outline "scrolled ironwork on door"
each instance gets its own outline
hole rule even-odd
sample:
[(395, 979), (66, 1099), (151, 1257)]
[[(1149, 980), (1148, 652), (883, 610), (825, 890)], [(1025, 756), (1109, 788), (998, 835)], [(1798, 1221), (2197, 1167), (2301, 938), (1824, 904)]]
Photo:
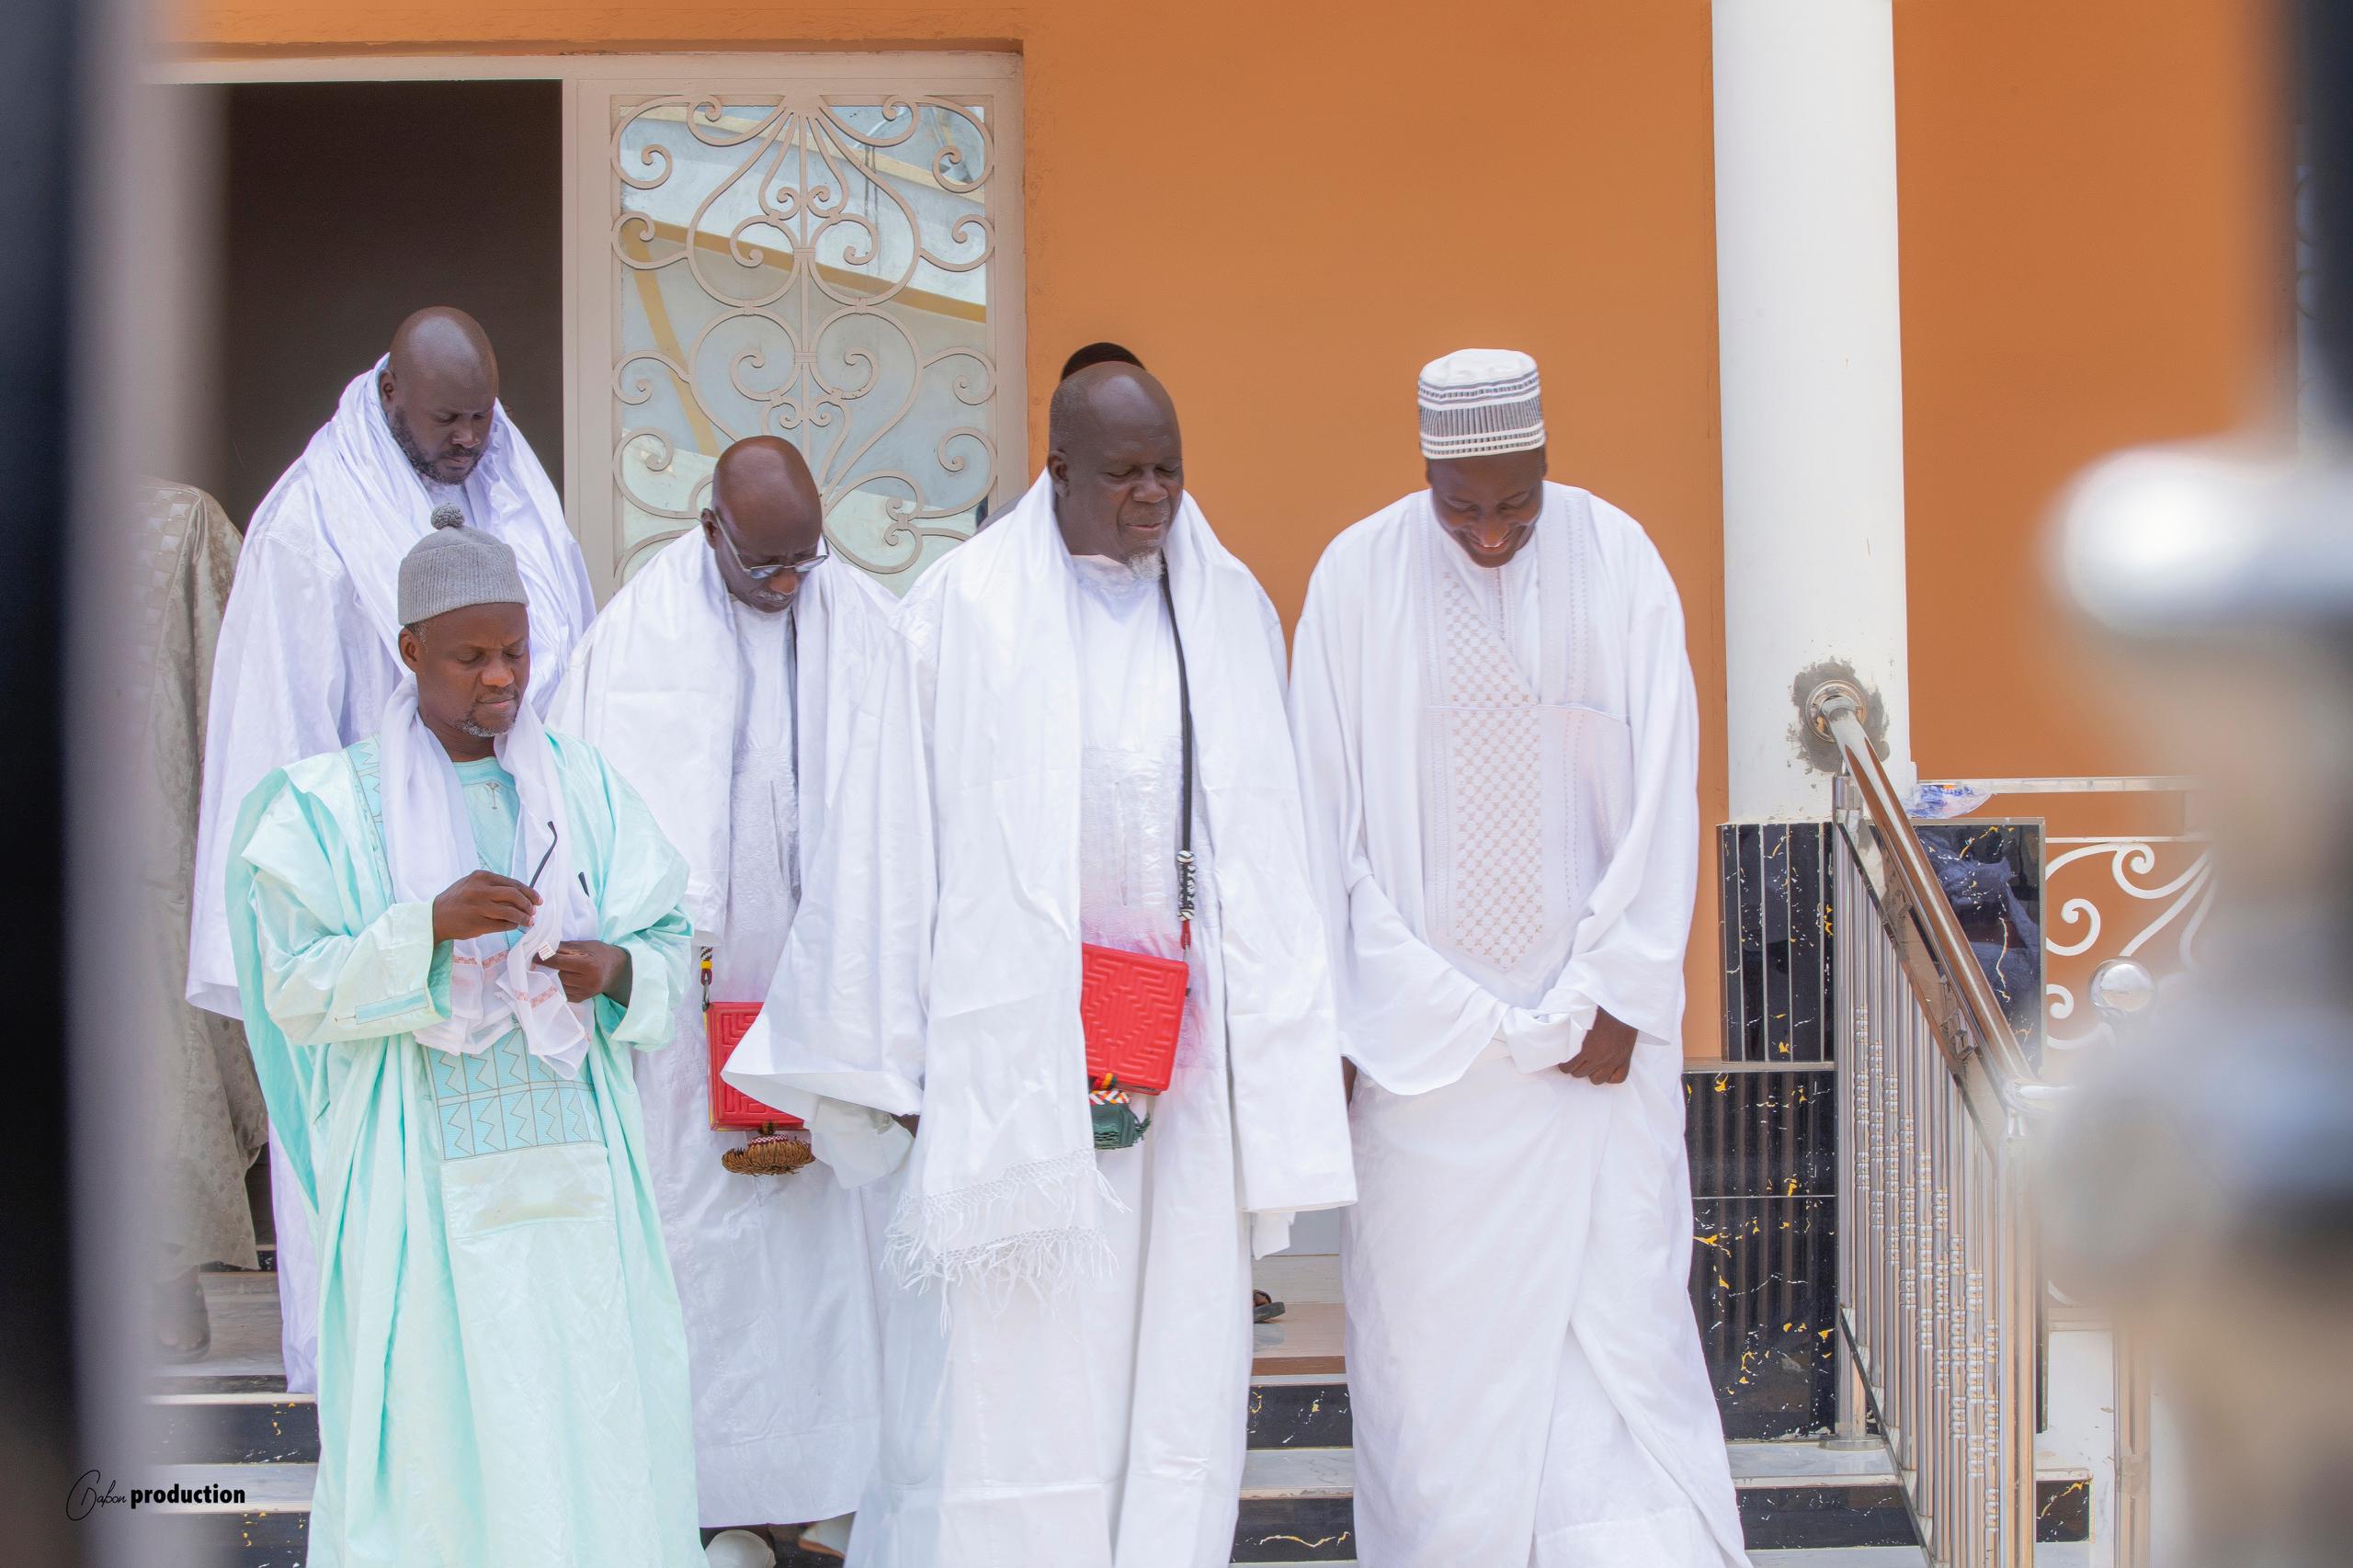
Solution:
[(767, 94), (714, 91), (614, 100), (609, 155), (616, 199), (609, 235), (616, 275), (610, 473), (618, 506), (614, 540), (617, 577), (699, 517), (717, 455), (731, 441), (758, 433), (782, 436), (801, 449), (825, 497), (832, 548), (862, 568), (902, 587), (926, 561), (974, 528), (1001, 477), (999, 344), (994, 333), (997, 200), (1017, 200), (996, 178), (995, 130), (984, 107), (944, 97), (810, 90)]

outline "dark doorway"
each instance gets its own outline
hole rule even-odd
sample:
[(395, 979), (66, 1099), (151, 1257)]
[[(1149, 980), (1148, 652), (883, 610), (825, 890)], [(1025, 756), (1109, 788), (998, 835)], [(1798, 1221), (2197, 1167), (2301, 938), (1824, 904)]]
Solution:
[(563, 163), (561, 85), (553, 81), (235, 84), (224, 93), (218, 407), (208, 412), (219, 437), (211, 472), (199, 477), (242, 528), (269, 488), (328, 416), (347, 382), (374, 362), (406, 313), (429, 303), (459, 306), (480, 319), (499, 354), (503, 401), (560, 491), (563, 483)]

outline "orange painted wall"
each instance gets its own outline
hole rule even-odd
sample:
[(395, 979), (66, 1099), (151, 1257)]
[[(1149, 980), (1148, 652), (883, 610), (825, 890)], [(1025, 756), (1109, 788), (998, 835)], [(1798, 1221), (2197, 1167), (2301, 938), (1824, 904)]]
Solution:
[(1914, 751), (1925, 776), (2006, 776), (2193, 770), (2196, 757), (2157, 756), (2119, 730), (2098, 667), (2047, 591), (2040, 548), (2051, 503), (2071, 475), (2100, 453), (2129, 444), (2200, 437), (2277, 413), (2277, 353), (2290, 334), (2290, 154), (2280, 123), (2270, 6), (2256, 0), (1899, 0), (1895, 9)]
[[(699, 0), (620, 6), (564, 0), (188, 0), (175, 36), (198, 49), (335, 53), (388, 45), (411, 52), (544, 51), (567, 42), (614, 51), (835, 44), (1017, 46), (1024, 57), (1029, 359), (1033, 459), (1041, 460), (1045, 400), (1063, 355), (1094, 337), (1126, 341), (1170, 384), (1184, 417), (1192, 487), (1228, 543), (1252, 565), (1289, 619), (1322, 547), (1341, 528), (1420, 483), (1411, 383), (1420, 363), (1454, 347), (1497, 344), (1528, 348), (1546, 366), (1554, 475), (1605, 494), (1647, 524), (1682, 587), (1703, 708), (1703, 815), (1711, 824), (1723, 812), (1720, 477), (1717, 453), (1709, 48), (1704, 6), (1595, 0), (1458, 7), (1437, 28), (1428, 10), (1212, 0), (818, 7)], [(1716, 1051), (1715, 900), (1705, 878), (1691, 968), (1690, 1048)]]
[[(518, 0), (182, 0), (169, 35), (195, 50), (309, 53), (878, 46), (1016, 48), (1024, 55), (1032, 459), (1041, 454), (1044, 399), (1066, 348), (1101, 335), (1130, 342), (1169, 382), (1184, 410), (1195, 492), (1289, 618), (1322, 545), (1343, 525), (1417, 483), (1409, 381), (1422, 359), (1464, 343), (1525, 346), (1546, 367), (1555, 473), (1626, 505), (1656, 538), (1683, 591), (1703, 712), (1702, 813), (1723, 812), (1722, 638), (1708, 11), (1701, 0), (1475, 0), (1451, 7), (1185, 0), (839, 6), (682, 0), (658, 6)], [(2259, 0), (1904, 0), (1896, 6), (1914, 735), (1928, 774), (2061, 773), (2166, 767), (2101, 732), (2098, 697), (2041, 585), (2039, 542), (2048, 501), (2072, 471), (2113, 446), (2218, 430), (2263, 407), (2285, 322), (2284, 159), (2271, 129), (2268, 40)], [(1702, 879), (1687, 1048), (1715, 1052), (1715, 898)]]

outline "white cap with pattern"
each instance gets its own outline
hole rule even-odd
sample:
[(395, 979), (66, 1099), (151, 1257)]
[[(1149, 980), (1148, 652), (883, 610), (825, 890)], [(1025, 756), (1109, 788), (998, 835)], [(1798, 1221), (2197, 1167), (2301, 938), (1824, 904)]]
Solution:
[(1417, 386), (1422, 451), (1426, 458), (1448, 459), (1533, 449), (1546, 444), (1537, 362), (1522, 352), (1493, 349), (1463, 349), (1433, 360), (1422, 369)]

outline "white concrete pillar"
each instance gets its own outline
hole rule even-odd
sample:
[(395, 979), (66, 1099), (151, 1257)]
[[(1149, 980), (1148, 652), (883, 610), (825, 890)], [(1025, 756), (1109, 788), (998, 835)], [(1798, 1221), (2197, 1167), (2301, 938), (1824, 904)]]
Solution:
[(1792, 692), (1806, 671), (1843, 663), (1872, 699), (1871, 724), (1903, 788), (1910, 783), (1895, 136), (1891, 0), (1712, 0), (1730, 812), (1733, 821), (1825, 817), (1831, 776), (1806, 754), (1811, 735)]

